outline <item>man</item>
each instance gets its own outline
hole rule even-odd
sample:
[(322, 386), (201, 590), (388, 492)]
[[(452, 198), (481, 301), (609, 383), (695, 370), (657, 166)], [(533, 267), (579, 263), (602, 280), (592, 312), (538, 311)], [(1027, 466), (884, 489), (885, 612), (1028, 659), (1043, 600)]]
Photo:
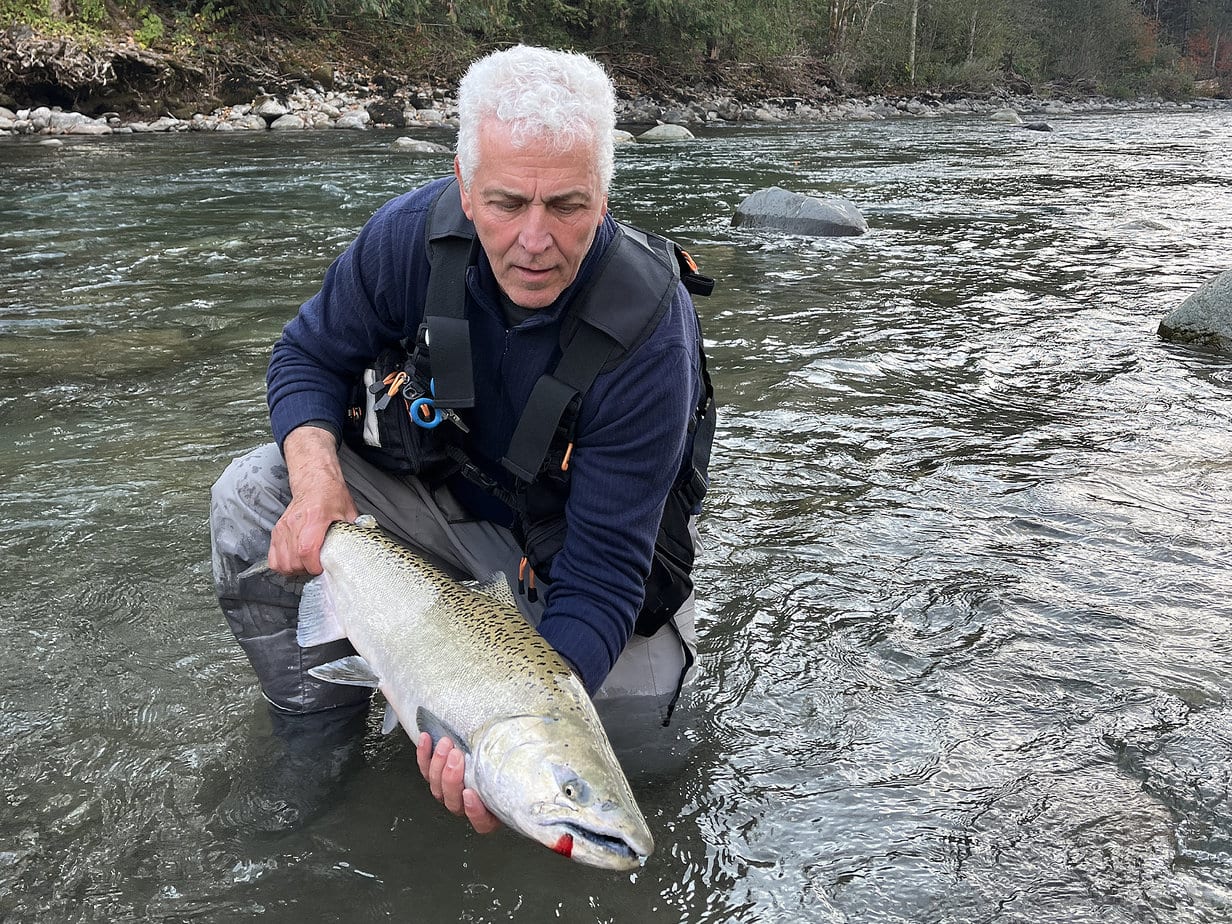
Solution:
[[(267, 553), (271, 571), (289, 578), (321, 573), (320, 549), (329, 524), (371, 512), (384, 529), (463, 579), (523, 570), (538, 526), (560, 537), (549, 556), (550, 582), (519, 598), (524, 613), (578, 674), (605, 715), (666, 717), (687, 677), (696, 649), (691, 586), (685, 580), (678, 611), (650, 636), (632, 634), (647, 595), (648, 574), (657, 575), (656, 535), (683, 482), (703, 477), (708, 443), (704, 376), (695, 313), (673, 258), (671, 270), (608, 217), (608, 189), (613, 170), (614, 92), (604, 70), (585, 56), (520, 46), (475, 61), (459, 86), (459, 139), (453, 179), (433, 182), (383, 205), (327, 272), (321, 290), (303, 305), (273, 350), (267, 382), (275, 442), (234, 461), (214, 487), (211, 516), (216, 586), (221, 605), (282, 725), (323, 710), (363, 707), (368, 691), (317, 681), (307, 670), (344, 654), (346, 642), (300, 650), (295, 640), (297, 585), (276, 576), (240, 576)], [(437, 474), (401, 475), (371, 463), (343, 440), (353, 384), (381, 351), (401, 343), (426, 348), (433, 272), (464, 304), (461, 347), (434, 343), (420, 390), (446, 413), (447, 397), (435, 389), (469, 363), (462, 396), (438, 428), (410, 435), (449, 448), (466, 468)], [(526, 498), (543, 486), (537, 461), (526, 470), (508, 463), (523, 416), (544, 417), (537, 391), (542, 377), (560, 371), (582, 329), (612, 348), (595, 367), (569, 410), (569, 443), (554, 484), (562, 507), (538, 522), (525, 512)], [(482, 832), (498, 825), (473, 792), (463, 789), (463, 758), (451, 742), (419, 735), (417, 761), (435, 797)], [(457, 280), (431, 259), (441, 225), (476, 236), (479, 246)], [(685, 498), (694, 512), (703, 487)], [(446, 218), (452, 203), (461, 209), (451, 226)]]

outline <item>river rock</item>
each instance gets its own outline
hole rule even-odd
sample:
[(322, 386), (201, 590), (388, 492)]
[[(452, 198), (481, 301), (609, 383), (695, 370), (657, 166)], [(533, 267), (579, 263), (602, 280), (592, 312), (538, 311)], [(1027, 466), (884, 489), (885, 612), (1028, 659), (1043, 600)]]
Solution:
[(1011, 108), (1005, 108), (994, 111), (989, 118), (993, 121), (1009, 124), (1021, 124), (1023, 120), (1017, 111)]
[(367, 109), (370, 118), (374, 123), (387, 125), (397, 128), (406, 127), (406, 117), (402, 105), (391, 102), (379, 101), (370, 104)]
[(1145, 217), (1120, 223), (1114, 226), (1115, 229), (1121, 231), (1171, 231), (1175, 230), (1172, 225), (1162, 220), (1151, 217)]
[(627, 131), (619, 129), (613, 129), (613, 143), (616, 145), (636, 143), (637, 139), (633, 134)]
[(229, 124), (233, 130), (264, 131), (269, 127), (264, 119), (254, 113), (248, 113), (237, 118), (229, 119), (224, 124)]
[(149, 130), (153, 132), (162, 132), (181, 131), (187, 129), (187, 124), (171, 116), (163, 116), (149, 124)]
[(276, 131), (297, 130), (303, 130), (308, 126), (300, 115), (293, 113), (287, 113), (277, 118), (270, 123), (269, 128)]
[(857, 207), (849, 201), (839, 198), (822, 199), (793, 192), (775, 186), (752, 193), (738, 205), (732, 222), (734, 226), (755, 229), (772, 229), (806, 236), (853, 236), (865, 233), (868, 229), (867, 223)]
[(1222, 353), (1232, 354), (1232, 270), (1227, 270), (1209, 280), (1187, 298), (1160, 323), (1158, 332), (1162, 338), (1169, 341), (1210, 348)]
[(371, 119), (370, 115), (366, 109), (356, 109), (342, 113), (333, 124), (335, 129), (366, 130)]
[(85, 121), (79, 122), (64, 130), (64, 133), (75, 135), (96, 135), (111, 134), (113, 130), (112, 127), (103, 122), (87, 119)]
[(1030, 122), (1022, 124), (1022, 129), (1040, 132), (1052, 132), (1053, 130), (1052, 126), (1046, 122)]
[(447, 155), (453, 153), (452, 149), (444, 145), (437, 143), (403, 136), (395, 139), (391, 146), (403, 152), (411, 154), (438, 155)]
[(73, 112), (52, 111), (48, 113), (47, 122), (47, 128), (54, 133), (67, 132), (70, 128), (79, 123), (85, 121), (87, 117), (79, 113)]
[(696, 117), (690, 110), (683, 108), (667, 108), (662, 113), (661, 118), (664, 123), (682, 125), (689, 122), (697, 121)]
[(655, 126), (637, 136), (638, 142), (670, 142), (694, 139), (695, 137), (689, 129), (682, 125), (667, 123)]
[(862, 103), (853, 103), (846, 107), (844, 118), (850, 121), (875, 121), (887, 118), (868, 104)]
[(256, 114), (263, 117), (269, 124), (281, 117), (289, 113), (289, 109), (277, 100), (270, 97), (267, 97), (256, 102), (252, 110)]

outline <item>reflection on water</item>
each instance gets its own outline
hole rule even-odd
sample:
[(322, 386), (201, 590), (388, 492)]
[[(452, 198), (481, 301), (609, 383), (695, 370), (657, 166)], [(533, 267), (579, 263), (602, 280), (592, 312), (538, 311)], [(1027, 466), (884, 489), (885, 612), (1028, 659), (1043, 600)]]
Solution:
[[(1225, 264), (1232, 242), (1230, 112), (1058, 117), (1047, 136), (973, 119), (712, 131), (696, 144), (622, 149), (612, 205), (619, 215), (678, 236), (723, 286), (700, 307), (723, 405), (705, 533), (705, 664), (687, 737), (694, 757), (681, 774), (635, 779), (660, 849), (642, 872), (624, 877), (573, 867), (510, 836), (475, 837), (438, 811), (418, 780), (408, 742), (368, 730), (356, 767), (308, 825), (272, 834), (223, 823), (218, 808), (235, 785), (255, 777), (272, 741), (249, 671), (209, 596), (205, 521), (207, 487), (231, 455), (265, 437), (262, 386), (267, 347), (337, 252), (381, 201), (448, 168), (447, 159), (406, 159), (377, 134), (260, 138), (175, 137), (0, 144), (0, 162), (13, 190), (0, 204), (0, 502), (0, 574), (0, 764), (7, 810), (0, 821), (0, 917), (11, 921), (453, 920), (584, 921), (1223, 921), (1232, 902), (1232, 818), (1228, 798), (1232, 508), (1232, 362), (1159, 343), (1158, 318)], [(865, 238), (810, 242), (731, 230), (731, 209), (748, 191), (771, 184), (854, 199), (873, 228)]]

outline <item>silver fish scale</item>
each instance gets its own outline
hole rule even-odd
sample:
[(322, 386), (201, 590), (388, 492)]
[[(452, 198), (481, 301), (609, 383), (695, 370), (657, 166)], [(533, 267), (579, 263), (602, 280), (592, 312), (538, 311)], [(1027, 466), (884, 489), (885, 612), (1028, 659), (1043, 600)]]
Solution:
[(327, 535), (321, 555), (334, 605), (351, 641), (381, 678), (381, 689), (406, 728), (414, 727), (417, 708), (423, 706), (467, 739), (494, 716), (573, 713), (605, 739), (600, 724), (580, 682), (552, 647), (512, 608), (460, 584), (377, 529), (336, 522)]

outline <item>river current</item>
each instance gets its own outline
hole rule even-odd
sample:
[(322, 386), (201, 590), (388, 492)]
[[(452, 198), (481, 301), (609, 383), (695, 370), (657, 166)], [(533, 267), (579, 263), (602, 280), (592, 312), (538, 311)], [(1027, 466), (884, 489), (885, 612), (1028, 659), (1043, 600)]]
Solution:
[[(206, 512), (209, 486), (231, 457), (267, 438), (262, 382), (269, 345), (329, 264), (379, 203), (450, 168), (447, 157), (410, 158), (381, 133), (73, 138), (58, 146), (0, 137), (0, 497), (0, 920), (7, 922), (455, 921), (586, 922), (1222, 922), (1232, 917), (1232, 360), (1160, 342), (1157, 322), (1208, 277), (1232, 265), (1232, 109), (1052, 116), (1052, 134), (972, 118), (700, 130), (697, 142), (620, 148), (611, 206), (618, 216), (682, 240), (720, 287), (699, 305), (721, 410), (698, 574), (703, 668), (681, 737), (692, 750), (678, 772), (632, 775), (659, 849), (635, 875), (579, 868), (507, 832), (477, 837), (429, 798), (404, 735), (381, 737), (373, 717), (358, 760), (307, 823), (274, 832), (228, 823), (219, 806), (260, 767), (272, 734), (250, 670), (211, 597)], [(871, 226), (865, 237), (812, 240), (731, 228), (740, 198), (768, 185), (853, 200)]]

